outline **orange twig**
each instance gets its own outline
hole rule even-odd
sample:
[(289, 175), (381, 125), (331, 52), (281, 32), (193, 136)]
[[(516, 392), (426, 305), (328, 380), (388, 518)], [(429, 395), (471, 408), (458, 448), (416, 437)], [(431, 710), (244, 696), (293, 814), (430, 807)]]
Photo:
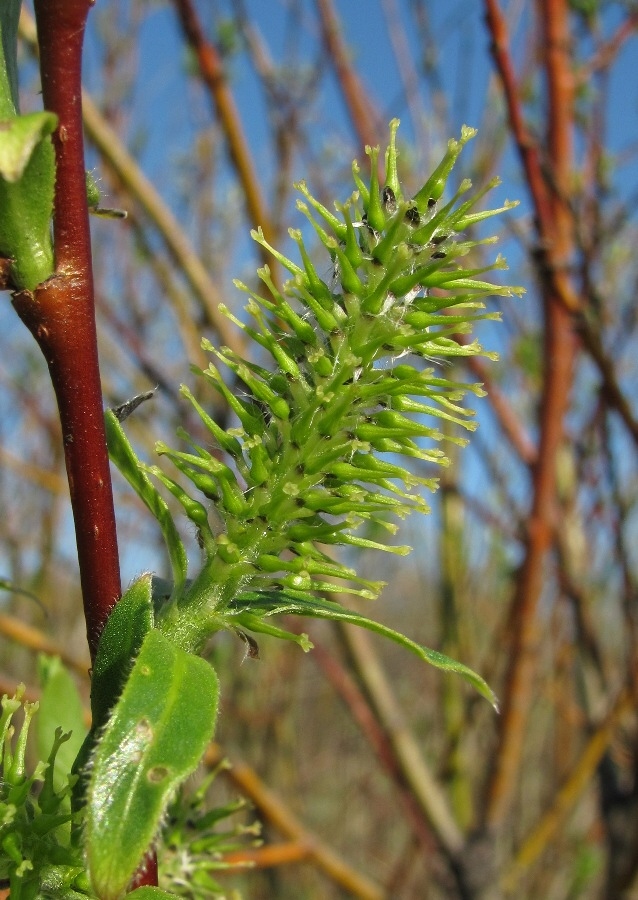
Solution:
[(36, 628), (25, 623), (9, 615), (0, 613), (0, 633), (26, 648), (53, 656), (59, 656), (64, 664), (83, 676), (87, 676), (90, 664), (88, 660), (82, 662), (69, 654), (61, 647)]
[(523, 842), (501, 881), (502, 888), (507, 893), (514, 891), (518, 881), (526, 869), (532, 865), (549, 845), (552, 839), (591, 781), (592, 777), (608, 746), (614, 731), (620, 721), (634, 706), (634, 699), (629, 692), (623, 691), (604, 721), (591, 736), (572, 768), (571, 773), (556, 795), (551, 807), (541, 818)]
[(317, 0), (317, 6), (320, 18), (324, 43), (328, 54), (332, 60), (354, 130), (361, 148), (377, 145), (380, 126), (374, 105), (368, 96), (362, 83), (351, 64), (348, 52), (342, 36), (342, 30), (333, 5), (332, 0)]
[(255, 868), (272, 868), (296, 862), (307, 860), (311, 849), (304, 843), (293, 841), (283, 843), (273, 844), (263, 847), (240, 850), (224, 855), (224, 862), (234, 865), (245, 864)]
[[(524, 123), (515, 74), (509, 50), (507, 24), (497, 0), (485, 0), (487, 26), (492, 38), (491, 50), (497, 70), (501, 79), (507, 107), (510, 129), (521, 159), (535, 212), (540, 250), (541, 276), (552, 281), (552, 287), (560, 301), (576, 319), (576, 328), (586, 350), (597, 365), (608, 404), (618, 412), (634, 440), (638, 445), (638, 423), (620, 387), (612, 364), (605, 352), (599, 334), (592, 329), (582, 311), (581, 303), (557, 261), (556, 251), (552, 247), (553, 213), (547, 181), (543, 172), (540, 150)], [(638, 14), (629, 18), (626, 29), (621, 30), (611, 45), (617, 47), (631, 30), (637, 27)], [(566, 75), (572, 83), (570, 90), (574, 90), (573, 74), (566, 69)], [(555, 189), (561, 189), (556, 180), (556, 171), (552, 171)]]
[[(186, 38), (197, 58), (202, 79), (209, 92), (228, 143), (229, 154), (244, 192), (249, 218), (255, 228), (261, 226), (266, 238), (271, 241), (275, 236), (261, 191), (260, 184), (242, 127), (239, 114), (225, 76), (223, 64), (215, 46), (207, 40), (192, 0), (173, 0)], [(274, 261), (266, 249), (259, 249), (265, 262), (273, 268)]]
[(532, 700), (538, 641), (536, 614), (544, 582), (543, 569), (545, 558), (553, 542), (556, 461), (563, 435), (563, 423), (569, 400), (576, 347), (571, 316), (562, 301), (568, 279), (563, 265), (572, 248), (571, 215), (563, 197), (567, 196), (572, 155), (573, 102), (574, 85), (569, 56), (569, 10), (565, 0), (539, 0), (538, 13), (543, 25), (548, 99), (548, 157), (557, 191), (551, 192), (542, 172), (538, 147), (530, 139), (524, 125), (511, 62), (508, 51), (505, 21), (495, 0), (486, 0), (487, 20), (493, 39), (492, 51), (503, 82), (512, 132), (516, 140), (535, 208), (538, 233), (544, 261), (543, 270), (544, 358), (546, 362), (540, 407), (541, 415), (538, 457), (534, 472), (532, 506), (528, 523), (524, 560), (518, 577), (512, 611), (511, 655), (507, 674), (497, 750), (488, 782), (485, 815), (486, 826), (493, 828), (501, 825), (507, 813), (519, 774), (527, 721)]
[[(250, 799), (265, 817), (282, 834), (294, 843), (308, 847), (308, 859), (320, 868), (337, 884), (354, 896), (364, 900), (383, 900), (386, 896), (383, 889), (366, 876), (357, 872), (346, 863), (328, 846), (311, 832), (306, 829), (296, 817), (263, 782), (252, 768), (246, 764), (233, 760), (232, 767), (224, 772), (241, 791), (244, 795)], [(215, 745), (211, 745), (205, 757), (205, 764), (209, 767), (215, 767), (223, 757), (221, 749)]]

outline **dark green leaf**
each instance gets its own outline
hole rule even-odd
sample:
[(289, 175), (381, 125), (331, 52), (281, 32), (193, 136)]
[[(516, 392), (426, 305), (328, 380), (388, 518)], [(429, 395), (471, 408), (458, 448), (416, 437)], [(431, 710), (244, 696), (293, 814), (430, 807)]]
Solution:
[(112, 610), (101, 636), (92, 672), (91, 695), (91, 704), (93, 720), (93, 728), (100, 728), (106, 721), (109, 712), (121, 694), (131, 668), (146, 635), (153, 626), (152, 575), (145, 574), (132, 584)]
[(113, 711), (92, 759), (88, 793), (86, 836), (87, 859), (93, 887), (102, 900), (115, 900), (121, 896), (154, 838), (167, 806), (180, 783), (194, 771), (213, 733), (218, 705), (218, 682), (214, 671), (208, 663), (178, 648), (156, 629), (147, 634), (122, 696)]

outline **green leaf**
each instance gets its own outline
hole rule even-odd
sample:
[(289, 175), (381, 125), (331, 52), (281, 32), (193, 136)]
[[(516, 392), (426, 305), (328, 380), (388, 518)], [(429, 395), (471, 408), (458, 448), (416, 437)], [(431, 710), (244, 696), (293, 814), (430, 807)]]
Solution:
[(67, 778), (87, 732), (81, 699), (73, 678), (58, 657), (49, 657), (42, 655), (38, 661), (39, 672), (42, 689), (40, 701), (39, 714), (35, 719), (38, 758), (47, 759), (54, 740), (56, 729), (60, 726), (64, 732), (71, 732), (70, 739), (61, 744), (56, 757), (53, 778), (53, 786), (56, 791), (60, 791), (67, 785)]
[(6, 181), (12, 184), (20, 180), (23, 176), (35, 149), (42, 140), (46, 138), (54, 131), (57, 124), (57, 116), (49, 112), (35, 112), (0, 122), (0, 175)]
[(18, 112), (17, 37), (21, 4), (21, 0), (3, 0), (0, 4), (0, 120), (11, 118)]
[(102, 900), (115, 900), (121, 896), (154, 838), (167, 806), (180, 783), (194, 771), (213, 733), (218, 706), (218, 681), (215, 673), (208, 663), (178, 648), (158, 631), (152, 629), (146, 637), (121, 698), (116, 705), (93, 756), (89, 783), (86, 834), (87, 860), (93, 888)]
[(91, 701), (93, 729), (101, 728), (107, 719), (109, 712), (121, 694), (134, 661), (147, 634), (153, 626), (152, 575), (144, 574), (124, 593), (111, 612), (101, 636), (92, 672)]
[(154, 625), (152, 590), (153, 576), (145, 573), (123, 595), (112, 610), (101, 635), (91, 675), (91, 697), (92, 725), (75, 759), (72, 771), (81, 776), (74, 788), (75, 805), (80, 805), (86, 786), (85, 774), (95, 745), (112, 709), (123, 690), (128, 676), (146, 635)]
[(111, 459), (156, 519), (161, 529), (167, 548), (172, 571), (173, 597), (180, 597), (185, 584), (187, 575), (187, 559), (186, 552), (167, 504), (146, 474), (113, 410), (106, 410), (105, 415), (105, 422), (109, 455)]
[[(45, 118), (39, 120), (42, 124), (39, 138), (28, 154), (25, 148), (34, 135), (27, 129), (22, 135), (25, 164), (20, 175), (12, 181), (0, 176), (0, 256), (12, 259), (11, 275), (14, 285), (20, 289), (33, 290), (53, 274), (54, 266), (50, 227), (53, 204), (55, 176), (55, 154), (47, 129), (54, 130), (56, 118), (50, 114), (34, 114)], [(24, 160), (13, 146), (13, 125), (31, 117), (27, 116), (0, 124), (0, 159), (7, 161), (8, 173), (13, 176)]]
[[(344, 608), (335, 602), (320, 599), (302, 592), (282, 591), (280, 592), (258, 592), (243, 594), (233, 601), (226, 612), (229, 616), (235, 611), (243, 626), (250, 629), (248, 613), (257, 618), (280, 614), (289, 614), (347, 622), (367, 629), (392, 640), (409, 650), (426, 662), (440, 669), (461, 675), (467, 681), (498, 710), (498, 700), (482, 677), (463, 664), (439, 652), (418, 644), (400, 633), (382, 624), (353, 611)], [(253, 630), (266, 630), (261, 628)]]

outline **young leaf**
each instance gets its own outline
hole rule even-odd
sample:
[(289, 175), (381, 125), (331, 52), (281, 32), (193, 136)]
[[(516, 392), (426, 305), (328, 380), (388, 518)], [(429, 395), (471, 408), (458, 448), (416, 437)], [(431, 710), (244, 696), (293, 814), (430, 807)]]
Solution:
[(0, 176), (7, 182), (13, 184), (22, 178), (34, 152), (39, 143), (53, 132), (57, 123), (57, 118), (53, 113), (45, 112), (36, 112), (15, 117), (2, 123), (0, 142)]
[(35, 718), (38, 758), (46, 759), (53, 742), (57, 727), (61, 729), (72, 736), (62, 744), (56, 756), (53, 778), (54, 789), (59, 792), (66, 787), (68, 775), (88, 730), (84, 721), (82, 702), (74, 680), (58, 657), (39, 656), (38, 665), (42, 688), (40, 702), (39, 715)]
[(147, 634), (153, 625), (152, 575), (145, 574), (135, 581), (123, 595), (111, 612), (101, 636), (92, 672), (91, 689), (91, 705), (93, 721), (93, 729), (101, 728), (106, 721), (110, 710), (121, 694), (128, 674)]
[[(39, 134), (33, 147), (33, 131), (22, 127), (23, 120), (30, 117), (19, 117), (11, 121), (11, 129), (0, 131), (0, 159), (8, 160), (8, 171), (10, 178), (0, 175), (0, 255), (13, 260), (11, 268), (12, 281), (17, 288), (34, 289), (53, 274), (54, 266), (50, 231), (55, 177), (55, 155), (49, 135), (58, 120), (54, 116), (42, 112), (41, 128), (37, 123), (36, 133)], [(18, 153), (11, 149), (17, 128)], [(16, 167), (21, 173), (15, 178)]]
[(21, 4), (21, 0), (4, 0), (0, 5), (0, 120), (6, 120), (13, 117), (17, 113), (18, 105), (17, 39)]
[(155, 836), (168, 804), (180, 783), (194, 771), (213, 733), (218, 706), (218, 682), (215, 672), (207, 662), (178, 648), (158, 631), (152, 629), (146, 637), (120, 700), (115, 706), (92, 759), (87, 799), (86, 852), (92, 885), (101, 900), (116, 900), (122, 895)]
[(246, 594), (240, 596), (234, 600), (226, 614), (247, 629), (269, 633), (261, 618), (281, 614), (289, 614), (347, 622), (377, 633), (399, 644), (430, 664), (440, 669), (461, 675), (469, 683), (498, 710), (498, 701), (493, 692), (484, 680), (470, 668), (444, 654), (418, 644), (400, 633), (355, 611), (349, 610), (332, 601), (322, 600), (303, 592), (281, 591), (281, 592)]
[(152, 594), (153, 576), (145, 574), (131, 585), (114, 607), (103, 629), (91, 675), (91, 698), (92, 726), (73, 763), (73, 772), (80, 776), (74, 788), (75, 805), (81, 805), (86, 785), (86, 768), (89, 763), (93, 749), (106, 722), (110, 711), (122, 693), (127, 678), (146, 635), (153, 626), (153, 599)]
[(185, 582), (187, 573), (187, 558), (186, 553), (168, 506), (144, 471), (114, 411), (109, 409), (105, 413), (105, 423), (109, 455), (112, 461), (134, 489), (158, 522), (165, 540), (171, 566), (175, 597), (180, 595)]

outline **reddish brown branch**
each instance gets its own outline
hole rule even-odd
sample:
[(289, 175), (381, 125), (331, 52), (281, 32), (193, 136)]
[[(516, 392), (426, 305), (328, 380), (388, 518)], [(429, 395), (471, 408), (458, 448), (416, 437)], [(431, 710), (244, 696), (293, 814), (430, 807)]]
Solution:
[(375, 109), (350, 61), (349, 55), (342, 36), (342, 30), (333, 5), (332, 0), (316, 0), (320, 18), (324, 43), (328, 54), (333, 63), (338, 81), (346, 104), (351, 121), (361, 147), (373, 146), (378, 143), (379, 125)]
[[(515, 73), (510, 54), (507, 24), (497, 0), (485, 0), (487, 27), (492, 39), (491, 50), (503, 87), (511, 132), (520, 156), (534, 208), (540, 242), (540, 258), (547, 274), (547, 269), (553, 267), (550, 279), (562, 304), (577, 319), (576, 326), (585, 348), (597, 366), (601, 377), (606, 401), (620, 416), (635, 442), (638, 443), (638, 423), (620, 387), (612, 364), (605, 352), (599, 334), (592, 329), (583, 313), (580, 301), (561, 268), (556, 262), (555, 248), (549, 254), (554, 226), (552, 205), (538, 145), (525, 126)], [(620, 28), (610, 45), (617, 49), (625, 38), (637, 27), (638, 13), (627, 18), (624, 28)], [(565, 78), (573, 81), (573, 72), (565, 70)], [(555, 172), (551, 172), (552, 178), (555, 183)]]
[(500, 76), (506, 103), (510, 130), (517, 147), (526, 178), (538, 223), (540, 233), (549, 233), (551, 229), (551, 214), (546, 183), (543, 175), (539, 150), (538, 146), (528, 130), (524, 122), (516, 76), (509, 50), (509, 39), (506, 19), (503, 15), (497, 0), (485, 0), (486, 22), (491, 39), (491, 51), (496, 68)]
[[(206, 39), (205, 35), (192, 0), (173, 0), (185, 36), (198, 61), (201, 77), (209, 92), (228, 144), (229, 154), (243, 189), (249, 218), (254, 227), (261, 226), (268, 241), (273, 241), (273, 230), (262, 194), (259, 181), (242, 127), (239, 114), (225, 76), (224, 68), (216, 47)], [(262, 248), (263, 259), (273, 268), (273, 261), (269, 252)]]
[(36, 0), (34, 5), (38, 30), (42, 92), (45, 109), (56, 113), (59, 121), (53, 136), (56, 158), (56, 180), (54, 222), (54, 244), (57, 273), (63, 275), (69, 274), (82, 279), (89, 291), (91, 278), (91, 252), (86, 195), (81, 105), (81, 72), (84, 31), (88, 11), (92, 4), (87, 0), (60, 0), (56, 1)]
[[(104, 624), (121, 593), (118, 548), (109, 463), (104, 426), (97, 344), (89, 219), (86, 192), (82, 122), (81, 76), (84, 29), (92, 0), (34, 0), (40, 50), (40, 66), (44, 107), (58, 115), (58, 126), (53, 136), (56, 159), (56, 175), (53, 232), (56, 273), (32, 293), (24, 291), (13, 296), (14, 307), (40, 346), (47, 363), (58, 403), (75, 528), (89, 650), (93, 660)], [(136, 879), (136, 885), (157, 884), (157, 865), (152, 853)]]
[(492, 52), (503, 82), (511, 128), (516, 140), (535, 208), (539, 241), (543, 257), (542, 274), (545, 371), (540, 405), (541, 415), (538, 457), (534, 469), (532, 506), (528, 523), (524, 560), (518, 577), (510, 620), (512, 624), (510, 661), (507, 674), (497, 750), (488, 784), (485, 820), (488, 827), (499, 827), (507, 814), (520, 769), (528, 717), (532, 702), (538, 643), (536, 614), (544, 583), (544, 562), (553, 541), (557, 456), (563, 436), (563, 423), (569, 400), (576, 347), (571, 314), (563, 302), (564, 295), (571, 292), (564, 266), (573, 247), (571, 215), (566, 201), (572, 157), (573, 99), (574, 87), (569, 55), (569, 13), (566, 0), (539, 0), (538, 13), (542, 24), (548, 99), (548, 119), (547, 154), (556, 190), (550, 190), (542, 172), (538, 148), (530, 139), (524, 125), (513, 69), (507, 46), (506, 25), (496, 0), (486, 0), (487, 21), (493, 38)]
[(11, 286), (11, 282), (10, 278), (12, 261), (4, 257), (0, 257), (0, 291), (8, 290)]
[(93, 658), (101, 630), (120, 593), (119, 563), (109, 465), (104, 429), (95, 322), (90, 237), (86, 196), (81, 107), (81, 69), (84, 26), (91, 3), (87, 0), (36, 0), (35, 7), (39, 35), (42, 88), (45, 108), (58, 114), (59, 123), (53, 138), (56, 155), (56, 181), (54, 219), (55, 276), (31, 293), (25, 291), (14, 295), (14, 306), (40, 346), (48, 365), (59, 408), (75, 527), (89, 647)]
[(54, 276), (33, 293), (23, 292), (13, 297), (14, 307), (37, 341), (47, 362), (58, 405), (64, 444), (65, 458), (75, 525), (80, 573), (90, 652), (94, 659), (100, 633), (108, 615), (120, 594), (119, 566), (108, 456), (105, 443), (101, 391), (96, 349), (95, 326), (92, 307), (84, 278), (66, 276)]

